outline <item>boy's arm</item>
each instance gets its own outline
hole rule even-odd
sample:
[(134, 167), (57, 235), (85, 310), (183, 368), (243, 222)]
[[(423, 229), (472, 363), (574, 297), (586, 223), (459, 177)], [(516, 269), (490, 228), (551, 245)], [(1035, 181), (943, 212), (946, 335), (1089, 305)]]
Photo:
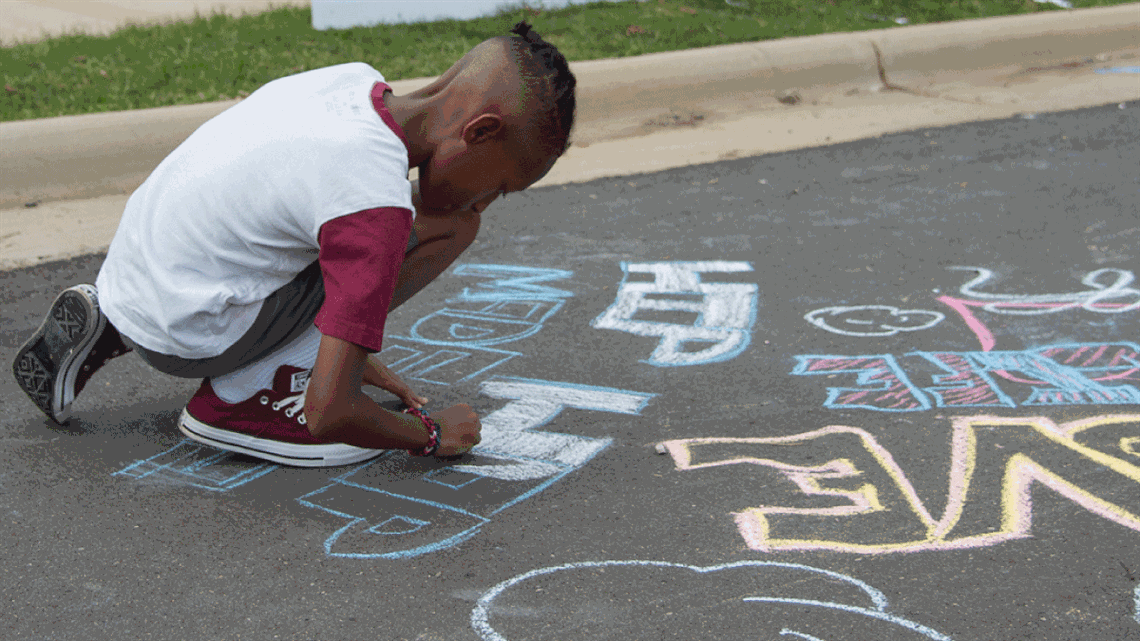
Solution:
[(395, 413), (382, 408), (362, 391), (361, 385), (369, 354), (364, 348), (342, 339), (323, 335), (317, 357), (306, 392), (305, 409), (306, 424), (314, 437), (322, 441), (346, 443), (360, 447), (374, 449), (421, 448), (427, 444), (429, 435), (421, 420), (412, 415)]
[(412, 226), (420, 243), (404, 258), (390, 306), (389, 311), (394, 310), (413, 296), (444, 272), (475, 239), (481, 223), (480, 213), (473, 210), (465, 210), (442, 214), (426, 211), (421, 207), (418, 182), (413, 187), (413, 203), (417, 212)]
[[(322, 225), (318, 235), (319, 257), (325, 285), (326, 299), (315, 322), (323, 334), (306, 395), (305, 414), (310, 433), (317, 439), (328, 442), (341, 442), (370, 449), (421, 448), (429, 441), (428, 430), (416, 416), (386, 411), (362, 392), (361, 386), (369, 369), (369, 352), (380, 349), (380, 333), (387, 313), (383, 305), (390, 303), (405, 253), (405, 246), (392, 244), (391, 239), (399, 232), (406, 233), (409, 211), (382, 207), (336, 218)], [(442, 430), (439, 455), (446, 456), (466, 451), (478, 443), (479, 426), (477, 416), (466, 406), (455, 406), (433, 416)]]
[[(418, 212), (412, 225), (419, 243), (403, 260), (389, 309), (389, 314), (441, 275), (475, 239), (481, 222), (480, 213), (472, 210), (457, 211), (447, 215), (425, 214), (421, 204), (417, 181), (413, 186), (413, 203)], [(417, 394), (404, 382), (374, 356), (368, 359), (363, 372), (363, 383), (381, 388), (397, 396), (408, 406), (419, 408), (429, 400)]]
[(364, 369), (362, 382), (366, 385), (377, 387), (395, 395), (407, 406), (418, 409), (428, 402), (428, 398), (419, 395), (394, 372), (384, 365), (377, 355), (373, 354), (368, 358)]
[[(369, 355), (365, 349), (348, 341), (324, 334), (306, 392), (305, 415), (310, 433), (320, 441), (339, 442), (370, 449), (420, 449), (429, 442), (428, 431), (420, 419), (411, 415), (387, 411), (360, 390)], [(479, 443), (480, 424), (476, 414), (469, 406), (460, 404), (433, 415), (442, 430), (437, 456), (454, 456), (466, 452)]]

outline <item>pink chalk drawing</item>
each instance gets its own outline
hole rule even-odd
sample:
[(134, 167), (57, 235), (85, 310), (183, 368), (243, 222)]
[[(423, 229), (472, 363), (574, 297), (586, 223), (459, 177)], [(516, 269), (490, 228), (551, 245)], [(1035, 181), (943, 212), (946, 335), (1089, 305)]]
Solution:
[[(1112, 343), (1066, 343), (1013, 351), (999, 350), (968, 352), (912, 352), (905, 355), (905, 361), (888, 354), (846, 355), (818, 354), (796, 355), (797, 364), (790, 374), (800, 376), (824, 376), (829, 379), (843, 378), (830, 385), (824, 406), (833, 409), (862, 409), (886, 412), (909, 412), (929, 410), (933, 407), (999, 407), (1086, 405), (1140, 405), (1140, 344), (1123, 341)], [(901, 365), (915, 363), (918, 358), (939, 369), (942, 373), (909, 375)], [(1008, 381), (999, 386), (996, 376)], [(922, 385), (927, 377), (934, 385)]]
[(831, 387), (825, 405), (830, 408), (860, 407), (895, 412), (926, 410), (932, 408), (929, 400), (909, 379), (894, 357), (888, 354), (853, 356), (827, 355), (797, 356), (797, 366), (791, 373), (795, 375), (824, 375), (831, 377), (840, 374), (854, 374), (856, 378), (855, 387)]
[(1140, 414), (1112, 414), (1058, 424), (1046, 417), (1015, 418), (988, 416), (952, 418), (952, 447), (947, 498), (941, 517), (935, 518), (891, 453), (863, 428), (835, 425), (783, 437), (676, 439), (658, 445), (671, 456), (678, 471), (713, 470), (745, 465), (789, 483), (765, 483), (763, 495), (781, 502), (745, 506), (733, 514), (738, 531), (750, 549), (762, 552), (817, 550), (872, 554), (976, 548), (1032, 537), (1034, 489), (1041, 485), (1093, 514), (1140, 534)]
[[(948, 268), (955, 271), (972, 271), (978, 274), (959, 288), (960, 297), (942, 296), (937, 299), (959, 314), (978, 339), (984, 352), (992, 350), (996, 343), (993, 333), (974, 313), (974, 309), (979, 308), (994, 314), (1028, 316), (1046, 315), (1076, 309), (1103, 314), (1120, 314), (1140, 309), (1140, 290), (1130, 286), (1134, 280), (1134, 274), (1130, 271), (1119, 269), (1101, 269), (1090, 272), (1080, 281), (1090, 289), (1080, 292), (1030, 295), (994, 294), (976, 291), (975, 288), (992, 279), (995, 274), (992, 270), (980, 267), (957, 266)], [(1107, 278), (1116, 276), (1111, 282), (1104, 282)]]

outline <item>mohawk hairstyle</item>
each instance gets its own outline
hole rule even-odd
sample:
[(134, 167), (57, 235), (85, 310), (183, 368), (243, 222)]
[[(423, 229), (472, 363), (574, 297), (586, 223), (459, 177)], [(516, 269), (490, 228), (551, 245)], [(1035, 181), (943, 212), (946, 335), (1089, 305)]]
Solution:
[(532, 86), (537, 81), (543, 89), (536, 97), (560, 132), (557, 140), (550, 140), (558, 154), (562, 155), (568, 146), (570, 133), (574, 122), (576, 103), (575, 96), (576, 80), (563, 54), (553, 45), (546, 41), (525, 20), (518, 23), (509, 31), (517, 37), (510, 37), (512, 48), (524, 79)]

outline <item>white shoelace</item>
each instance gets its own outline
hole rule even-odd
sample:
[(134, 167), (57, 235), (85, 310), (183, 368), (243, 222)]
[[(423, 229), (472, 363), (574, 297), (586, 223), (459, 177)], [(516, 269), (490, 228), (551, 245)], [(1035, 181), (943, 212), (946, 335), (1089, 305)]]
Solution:
[[(303, 413), (305, 398), (305, 392), (291, 396), (286, 397), (272, 404), (273, 411), (280, 410), (288, 406), (284, 413), (287, 417), (291, 418), (298, 414), (298, 422), (303, 425), (307, 423)], [(260, 401), (264, 404), (268, 403), (268, 397), (263, 396)]]

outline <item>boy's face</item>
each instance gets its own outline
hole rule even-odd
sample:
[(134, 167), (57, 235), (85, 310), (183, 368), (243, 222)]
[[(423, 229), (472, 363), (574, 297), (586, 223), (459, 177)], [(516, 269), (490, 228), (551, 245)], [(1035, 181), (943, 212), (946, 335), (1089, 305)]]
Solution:
[[(420, 192), (422, 209), (429, 215), (444, 215), (457, 211), (470, 210), (480, 213), (501, 195), (526, 189), (547, 173), (557, 159), (523, 137), (532, 140), (520, 127), (503, 128), (502, 117), (485, 115), (468, 123), (460, 137), (449, 139), (438, 147), (429, 161), (419, 168)], [(513, 137), (507, 131), (517, 132)]]

